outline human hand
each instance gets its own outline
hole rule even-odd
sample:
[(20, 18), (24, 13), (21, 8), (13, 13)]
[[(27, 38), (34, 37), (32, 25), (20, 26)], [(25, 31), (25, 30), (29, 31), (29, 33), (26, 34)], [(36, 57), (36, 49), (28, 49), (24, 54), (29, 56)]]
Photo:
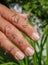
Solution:
[(5, 6), (1, 4), (0, 5), (0, 47), (4, 49), (9, 53), (16, 59), (18, 60), (22, 60), (23, 59), (25, 55), (30, 56), (32, 56), (34, 53), (34, 49), (27, 41), (23, 36), (20, 31), (24, 32), (29, 38), (35, 41), (38, 41), (39, 39), (39, 35), (36, 29), (33, 29), (35, 28), (30, 25), (29, 24), (26, 20), (27, 16), (24, 14), (17, 13), (9, 9)]

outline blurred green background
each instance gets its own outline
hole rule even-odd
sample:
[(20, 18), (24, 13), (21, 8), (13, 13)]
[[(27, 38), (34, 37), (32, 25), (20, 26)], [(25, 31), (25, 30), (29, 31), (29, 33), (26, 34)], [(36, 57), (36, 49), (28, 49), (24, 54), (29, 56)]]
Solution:
[(18, 61), (13, 58), (12, 57), (12, 56), (7, 53), (2, 49), (0, 49), (0, 65), (48, 65), (48, 0), (0, 0), (0, 4), (1, 3), (5, 5), (11, 9), (13, 9), (18, 12), (23, 13), (27, 13), (28, 15), (28, 19), (26, 19), (30, 22), (28, 23), (35, 27), (38, 31), (40, 35), (40, 40), (37, 42), (35, 42), (27, 37), (23, 32), (23, 34), (30, 44), (34, 47), (35, 51), (35, 53), (32, 57), (28, 57), (26, 56), (22, 61)]

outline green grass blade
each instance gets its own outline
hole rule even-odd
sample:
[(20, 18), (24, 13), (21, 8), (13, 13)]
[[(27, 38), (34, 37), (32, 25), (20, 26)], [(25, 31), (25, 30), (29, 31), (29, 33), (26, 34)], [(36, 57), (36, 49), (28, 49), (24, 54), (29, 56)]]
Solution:
[(19, 65), (25, 65), (24, 61), (22, 60), (18, 61), (19, 63)]
[(8, 63), (4, 63), (0, 64), (1, 65), (19, 65), (17, 63), (11, 62), (6, 62)]
[[(34, 65), (38, 65), (37, 61), (36, 52), (35, 52), (33, 56), (33, 63)], [(33, 43), (33, 46), (35, 50), (35, 43)]]
[(48, 38), (47, 36), (46, 45), (46, 56), (47, 60), (46, 61), (46, 65), (48, 65)]
[(25, 60), (25, 65), (29, 65), (29, 59), (26, 55)]

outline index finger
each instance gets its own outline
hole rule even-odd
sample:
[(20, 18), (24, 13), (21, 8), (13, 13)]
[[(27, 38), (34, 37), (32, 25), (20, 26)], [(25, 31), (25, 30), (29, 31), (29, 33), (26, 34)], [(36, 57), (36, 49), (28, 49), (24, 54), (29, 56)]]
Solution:
[(0, 5), (0, 14), (5, 18), (8, 20), (18, 28), (26, 34), (28, 35), (26, 36), (29, 36), (32, 40), (37, 41), (39, 39), (39, 35), (37, 31), (30, 25), (28, 24), (30, 23), (26, 22), (26, 20), (17, 13), (16, 13), (13, 11), (12, 11), (8, 8), (1, 4)]

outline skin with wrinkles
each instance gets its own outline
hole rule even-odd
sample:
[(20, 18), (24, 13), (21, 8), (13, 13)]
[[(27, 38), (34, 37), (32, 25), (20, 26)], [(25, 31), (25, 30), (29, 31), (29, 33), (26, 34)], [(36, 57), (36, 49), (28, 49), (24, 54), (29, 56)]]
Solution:
[[(0, 25), (1, 29), (7, 36), (9, 38), (22, 50), (25, 54), (25, 51), (27, 47), (31, 47), (33, 49), (31, 46), (30, 44), (29, 46), (29, 43), (27, 41), (21, 34), (17, 29), (18, 28), (16, 28), (11, 24), (7, 21), (1, 17), (0, 18), (0, 24), (3, 24), (1, 25)], [(3, 21), (4, 21), (4, 22), (3, 23)]]
[[(28, 22), (26, 22), (26, 19), (25, 19), (20, 15), (16, 13), (13, 11), (12, 11), (8, 8), (1, 4), (0, 5), (0, 12), (1, 16), (2, 16), (12, 23), (18, 28), (25, 33), (32, 39), (35, 41), (38, 40), (37, 38), (35, 39), (32, 38), (32, 33), (36, 32), (39, 36), (39, 34), (37, 33), (37, 29), (36, 31), (31, 25), (30, 26)], [(7, 12), (7, 13), (6, 14), (6, 12)], [(29, 30), (29, 31), (28, 32), (28, 30)]]
[[(21, 14), (16, 12), (12, 10), (11, 10), (5, 6), (1, 4), (0, 5), (0, 47), (2, 48), (12, 55), (15, 59), (20, 60), (22, 60), (23, 59), (25, 55), (30, 56), (32, 56), (34, 53), (34, 49), (23, 36), (20, 31), (24, 32), (29, 38), (35, 41), (38, 41), (39, 39), (39, 35), (36, 29), (33, 28), (35, 27), (30, 26), (30, 25), (26, 20), (27, 16), (25, 14)], [(16, 46), (17, 46), (17, 47), (16, 48)], [(20, 50), (19, 51), (19, 49), (20, 49)]]
[[(20, 52), (24, 55), (15, 45), (14, 46), (10, 40), (9, 42), (9, 40), (0, 30), (0, 45), (2, 49), (3, 47), (4, 51), (5, 49), (7, 53), (8, 51), (15, 59), (19, 60), (19, 58), (16, 58), (19, 56), (15, 55), (17, 52)], [(20, 60), (21, 60), (21, 59), (20, 58)]]

